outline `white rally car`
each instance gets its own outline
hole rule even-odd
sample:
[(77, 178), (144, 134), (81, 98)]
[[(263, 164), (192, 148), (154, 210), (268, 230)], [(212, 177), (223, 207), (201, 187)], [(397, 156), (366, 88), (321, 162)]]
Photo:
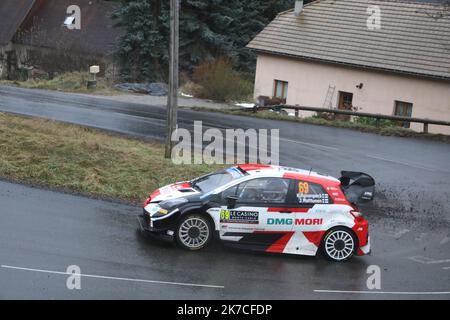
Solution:
[(329, 259), (335, 261), (346, 261), (354, 255), (370, 254), (370, 242), (368, 224), (356, 206), (357, 202), (373, 200), (375, 181), (369, 175), (358, 172), (342, 172), (342, 177), (338, 179), (304, 170), (267, 165), (255, 165), (247, 164), (230, 168), (186, 182), (176, 183), (157, 190), (145, 201), (143, 213), (138, 218), (140, 229), (144, 232), (174, 241), (182, 247), (189, 250), (198, 250), (206, 247), (215, 236), (226, 243), (234, 246), (273, 253), (293, 254), (314, 256), (320, 251)]

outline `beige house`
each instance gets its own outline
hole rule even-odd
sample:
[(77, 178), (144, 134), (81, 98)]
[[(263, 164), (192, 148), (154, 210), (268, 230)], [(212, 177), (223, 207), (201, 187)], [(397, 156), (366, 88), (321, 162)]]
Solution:
[[(405, 1), (345, 0), (318, 0), (304, 6), (300, 12), (288, 11), (280, 14), (247, 46), (258, 53), (255, 87), (255, 97), (267, 96), (285, 99), (287, 104), (328, 108), (351, 109), (363, 112), (416, 117), (450, 121), (450, 14), (442, 14), (443, 6), (428, 3)], [(429, 132), (450, 134), (450, 127), (429, 125)], [(423, 125), (411, 123), (410, 127), (421, 132)], [(301, 116), (310, 116), (312, 112), (301, 112)]]

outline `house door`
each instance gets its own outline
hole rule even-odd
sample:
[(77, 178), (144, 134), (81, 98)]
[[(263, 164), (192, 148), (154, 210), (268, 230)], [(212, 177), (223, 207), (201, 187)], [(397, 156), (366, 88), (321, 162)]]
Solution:
[[(338, 109), (341, 110), (352, 110), (353, 93), (344, 92), (340, 91), (339, 94), (339, 98)], [(339, 120), (348, 121), (350, 120), (350, 116), (346, 115), (336, 115), (336, 119)]]
[[(395, 107), (394, 114), (398, 116), (406, 117), (410, 117), (412, 116), (412, 112), (413, 104), (408, 102), (396, 101), (395, 103)], [(410, 128), (410, 122), (398, 122), (399, 126), (401, 126), (405, 128)]]

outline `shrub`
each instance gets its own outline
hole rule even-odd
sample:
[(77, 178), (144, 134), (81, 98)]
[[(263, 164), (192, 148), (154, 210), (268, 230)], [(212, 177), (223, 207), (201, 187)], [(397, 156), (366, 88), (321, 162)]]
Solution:
[(29, 75), (29, 71), (28, 69), (23, 67), (19, 67), (17, 70), (17, 80), (21, 81), (25, 81), (28, 80)]
[(329, 120), (333, 120), (335, 119), (335, 115), (334, 113), (322, 112), (317, 112), (313, 117), (315, 118)]
[(183, 93), (191, 95), (195, 97), (201, 96), (203, 94), (203, 90), (204, 90), (202, 86), (195, 83), (191, 81), (186, 81), (181, 87), (180, 89)]
[[(355, 117), (354, 120), (354, 122), (359, 124), (371, 126), (377, 126), (377, 121), (375, 118), (365, 117)], [(379, 127), (396, 127), (398, 126), (397, 122), (391, 120), (383, 119), (379, 119)]]
[(222, 101), (236, 100), (249, 98), (253, 91), (253, 82), (246, 79), (233, 69), (233, 65), (230, 59), (226, 58), (221, 58), (211, 61), (205, 61), (195, 68), (193, 76), (194, 82), (200, 86), (197, 91), (197, 95), (199, 98), (203, 98)]

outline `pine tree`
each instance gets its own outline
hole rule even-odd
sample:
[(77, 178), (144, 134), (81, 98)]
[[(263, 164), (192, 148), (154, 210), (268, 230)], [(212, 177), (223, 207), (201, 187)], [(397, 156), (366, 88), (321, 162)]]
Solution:
[(168, 38), (167, 11), (162, 9), (162, 0), (140, 0), (138, 1), (127, 1), (123, 2), (121, 7), (113, 14), (113, 18), (118, 21), (116, 25), (123, 28), (125, 33), (120, 40), (120, 46), (117, 52), (121, 68), (121, 75), (126, 80), (144, 81), (149, 79), (156, 80), (162, 80), (160, 75), (164, 72), (168, 59)]
[[(255, 64), (254, 53), (245, 48), (246, 44), (272, 20), (276, 14), (293, 6), (293, 0), (181, 0), (180, 23), (180, 70), (190, 72), (202, 61), (222, 56), (230, 57), (241, 72), (252, 72)], [(117, 21), (117, 25), (125, 29), (125, 34), (121, 37), (120, 46), (117, 52), (122, 70), (122, 76), (128, 80), (144, 81), (149, 80), (164, 81), (168, 70), (169, 22), (169, 1), (155, 0), (124, 0), (121, 6), (113, 16)]]

